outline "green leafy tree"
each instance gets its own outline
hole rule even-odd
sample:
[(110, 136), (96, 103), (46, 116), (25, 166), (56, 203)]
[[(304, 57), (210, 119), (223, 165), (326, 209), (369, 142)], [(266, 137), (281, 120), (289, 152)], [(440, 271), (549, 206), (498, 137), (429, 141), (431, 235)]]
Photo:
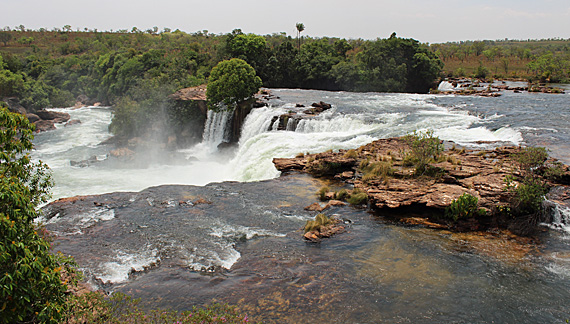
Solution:
[(229, 53), (232, 58), (239, 58), (245, 61), (254, 68), (259, 76), (265, 77), (265, 70), (267, 65), (269, 53), (266, 40), (263, 36), (252, 34), (238, 34), (237, 36), (231, 37), (227, 45)]
[(40, 234), (40, 229), (32, 222), (38, 215), (37, 206), (47, 200), (51, 181), (47, 166), (41, 162), (31, 162), (28, 152), (32, 149), (32, 143), (34, 126), (23, 116), (10, 112), (4, 108), (0, 108), (0, 163), (0, 242), (0, 323), (58, 323), (66, 309), (68, 283), (62, 281), (62, 272), (73, 278), (74, 269), (72, 261), (59, 254), (50, 254), (50, 242)]
[(208, 84), (206, 93), (208, 100), (208, 105), (210, 109), (217, 110), (220, 104), (224, 104), (229, 109), (234, 109), (237, 104), (252, 97), (258, 91), (262, 84), (261, 79), (256, 74), (255, 70), (248, 63), (241, 59), (234, 59), (222, 61), (215, 66), (212, 70)]
[(297, 22), (296, 27), (298, 34), (297, 36), (298, 40), (298, 50), (300, 50), (301, 43), (301, 39), (300, 35), (305, 29), (305, 27), (303, 23), (298, 23)]

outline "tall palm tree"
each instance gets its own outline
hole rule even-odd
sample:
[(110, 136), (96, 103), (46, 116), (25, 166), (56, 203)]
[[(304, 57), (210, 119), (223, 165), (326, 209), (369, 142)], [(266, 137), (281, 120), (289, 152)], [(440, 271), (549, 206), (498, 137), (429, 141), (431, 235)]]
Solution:
[(300, 52), (300, 47), (301, 43), (300, 34), (303, 30), (304, 32), (305, 27), (303, 23), (297, 23), (296, 26), (296, 28), (298, 32), (298, 48)]

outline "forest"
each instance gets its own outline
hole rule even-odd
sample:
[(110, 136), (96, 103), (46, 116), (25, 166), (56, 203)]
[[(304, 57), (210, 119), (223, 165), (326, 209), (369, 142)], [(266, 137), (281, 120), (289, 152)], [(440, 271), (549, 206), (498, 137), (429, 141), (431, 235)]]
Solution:
[(178, 107), (166, 97), (179, 89), (207, 83), (211, 71), (219, 62), (233, 58), (241, 58), (254, 68), (264, 87), (275, 88), (296, 88), (369, 92), (400, 92), (427, 93), (443, 77), (516, 78), (532, 81), (553, 82), (568, 82), (570, 70), (570, 40), (516, 41), (474, 41), (439, 44), (423, 44), (413, 39), (400, 38), (393, 32), (389, 37), (372, 40), (301, 36), (305, 26), (298, 24), (298, 36), (294, 37), (281, 33), (266, 35), (247, 34), (238, 29), (219, 35), (203, 31), (192, 33), (155, 28), (144, 31), (137, 28), (108, 32), (93, 30), (72, 30), (71, 26), (50, 30), (30, 30), (22, 26), (0, 30), (0, 98), (18, 97), (22, 105), (29, 109), (72, 106), (80, 95), (88, 103), (98, 102), (115, 107), (115, 116), (110, 128), (113, 133), (130, 137), (141, 134), (147, 126), (145, 121), (160, 114), (173, 127), (185, 120), (194, 118), (186, 107)]

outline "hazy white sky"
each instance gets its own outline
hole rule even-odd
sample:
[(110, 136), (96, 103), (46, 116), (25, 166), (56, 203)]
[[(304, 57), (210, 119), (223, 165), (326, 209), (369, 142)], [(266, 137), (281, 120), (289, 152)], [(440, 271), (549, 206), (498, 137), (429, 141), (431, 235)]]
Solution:
[(206, 30), (212, 33), (227, 33), (238, 27), (247, 33), (266, 34), (285, 32), (290, 35), (296, 35), (295, 23), (302, 22), (305, 26), (305, 35), (373, 39), (379, 37), (385, 38), (395, 31), (400, 37), (408, 37), (431, 43), (461, 40), (551, 38), (555, 37), (570, 38), (570, 0), (479, 0), (473, 1), (415, 0), (369, 1), (359, 0), (264, 0), (237, 0), (140, 0), (136, 1), (114, 0), (0, 0), (0, 27), (23, 25), (34, 30), (43, 27), (49, 29), (71, 25), (74, 30), (85, 28), (103, 30), (131, 29), (135, 26), (144, 30), (157, 26), (161, 30), (165, 27), (191, 32)]

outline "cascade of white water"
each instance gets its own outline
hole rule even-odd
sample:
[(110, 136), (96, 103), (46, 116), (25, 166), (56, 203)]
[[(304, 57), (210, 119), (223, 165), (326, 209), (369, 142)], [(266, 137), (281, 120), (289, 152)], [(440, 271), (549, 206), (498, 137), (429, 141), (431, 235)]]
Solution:
[(439, 84), (438, 89), (440, 91), (453, 91), (456, 89), (453, 86), (453, 84), (447, 81), (443, 81)]
[(294, 118), (289, 118), (287, 123), (286, 130), (289, 131), (295, 131), (296, 126), (296, 122)]
[(570, 208), (561, 205), (556, 203), (552, 203), (553, 207), (551, 209), (552, 216), (552, 220), (551, 224), (548, 224), (550, 227), (560, 229), (564, 231), (570, 235)]
[(213, 147), (217, 147), (221, 143), (225, 141), (229, 141), (230, 129), (231, 122), (233, 115), (232, 111), (223, 110), (225, 111), (215, 112), (211, 110), (208, 110), (207, 119), (205, 124), (202, 142), (208, 145)]
[(283, 108), (264, 107), (255, 109), (247, 115), (242, 128), (239, 142), (240, 146), (248, 140), (253, 137), (257, 135), (265, 132), (269, 129), (273, 127), (272, 120), (274, 116), (279, 115), (286, 112)]
[(280, 120), (278, 117), (274, 122), (272, 126), (272, 131), (277, 131), (279, 126)]

